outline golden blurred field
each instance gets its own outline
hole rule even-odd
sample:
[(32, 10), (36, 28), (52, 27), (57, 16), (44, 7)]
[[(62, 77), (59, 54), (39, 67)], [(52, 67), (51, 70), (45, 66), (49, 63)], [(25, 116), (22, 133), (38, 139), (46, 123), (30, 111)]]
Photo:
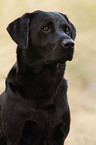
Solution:
[(66, 145), (96, 145), (96, 63), (96, 9), (96, 0), (61, 0), (47, 0), (49, 1), (41, 0), (0, 0), (0, 93), (4, 90), (5, 86), (5, 79), (9, 71), (14, 63), (16, 59), (16, 45), (11, 39), (8, 34), (6, 30), (7, 25), (12, 21), (26, 12), (31, 12), (38, 9), (40, 10), (53, 11), (58, 11), (64, 13), (66, 13), (69, 18), (77, 28), (77, 34), (75, 52), (74, 58), (72, 62), (67, 62), (66, 77), (68, 81), (69, 86), (68, 93), (72, 119), (71, 120), (71, 129), (69, 134), (66, 140)]

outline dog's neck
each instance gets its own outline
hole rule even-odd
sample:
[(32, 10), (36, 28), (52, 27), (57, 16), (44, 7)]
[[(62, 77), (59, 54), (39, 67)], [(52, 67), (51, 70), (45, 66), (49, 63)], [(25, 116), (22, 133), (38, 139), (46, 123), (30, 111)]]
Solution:
[[(58, 88), (60, 84), (63, 80), (63, 77), (65, 65), (61, 67), (59, 66), (60, 67), (59, 69), (58, 70), (56, 65), (56, 67), (54, 66), (45, 66), (45, 68), (43, 68), (42, 72), (41, 72), (38, 74), (34, 74), (31, 70), (27, 70), (26, 73), (21, 71), (18, 67), (17, 62), (13, 67), (9, 73), (9, 74), (6, 81), (6, 85), (9, 85), (13, 91), (18, 91), (18, 93), (20, 93), (22, 97), (31, 97), (31, 96), (40, 98), (41, 97), (46, 97), (48, 96), (49, 98), (53, 96), (54, 96), (54, 94)], [(61, 69), (61, 71), (59, 70), (60, 69)], [(15, 88), (16, 90), (13, 89)]]

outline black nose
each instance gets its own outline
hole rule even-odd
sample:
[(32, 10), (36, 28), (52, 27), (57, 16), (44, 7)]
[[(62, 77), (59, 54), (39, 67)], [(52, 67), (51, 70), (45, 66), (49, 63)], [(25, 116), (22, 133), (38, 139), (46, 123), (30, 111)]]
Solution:
[(73, 40), (71, 39), (64, 39), (62, 43), (62, 46), (65, 48), (73, 48), (74, 46), (75, 45)]

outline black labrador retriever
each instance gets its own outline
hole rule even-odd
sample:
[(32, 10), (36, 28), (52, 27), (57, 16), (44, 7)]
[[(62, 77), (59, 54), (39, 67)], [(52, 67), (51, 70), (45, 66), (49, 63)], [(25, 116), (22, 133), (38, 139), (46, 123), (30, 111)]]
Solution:
[(52, 12), (36, 11), (32, 13), (27, 13), (14, 21), (8, 26), (7, 30), (12, 38), (18, 45), (17, 50), (17, 61), (10, 71), (7, 77), (6, 82), (6, 87), (5, 91), (0, 96), (0, 106), (1, 110), (0, 121), (0, 145), (63, 145), (65, 139), (69, 131), (70, 125), (70, 113), (67, 98), (67, 81), (63, 78), (66, 64), (66, 61), (71, 61), (73, 57), (74, 47), (74, 40), (76, 35), (76, 31), (74, 26), (68, 19), (66, 15), (56, 12)]

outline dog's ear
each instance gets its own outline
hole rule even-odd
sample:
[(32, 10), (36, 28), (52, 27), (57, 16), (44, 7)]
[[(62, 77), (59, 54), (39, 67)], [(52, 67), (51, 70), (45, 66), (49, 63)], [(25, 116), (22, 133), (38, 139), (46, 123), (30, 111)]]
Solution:
[(74, 25), (69, 21), (68, 17), (64, 14), (60, 13), (64, 18), (65, 16), (65, 18), (70, 26), (71, 26), (72, 32), (71, 36), (73, 40), (75, 39), (76, 35), (76, 29)]
[(7, 30), (9, 33), (12, 39), (16, 42), (18, 46), (24, 49), (28, 47), (29, 39), (29, 29), (30, 15), (28, 12), (27, 14), (26, 14), (19, 18), (14, 21), (8, 25)]

